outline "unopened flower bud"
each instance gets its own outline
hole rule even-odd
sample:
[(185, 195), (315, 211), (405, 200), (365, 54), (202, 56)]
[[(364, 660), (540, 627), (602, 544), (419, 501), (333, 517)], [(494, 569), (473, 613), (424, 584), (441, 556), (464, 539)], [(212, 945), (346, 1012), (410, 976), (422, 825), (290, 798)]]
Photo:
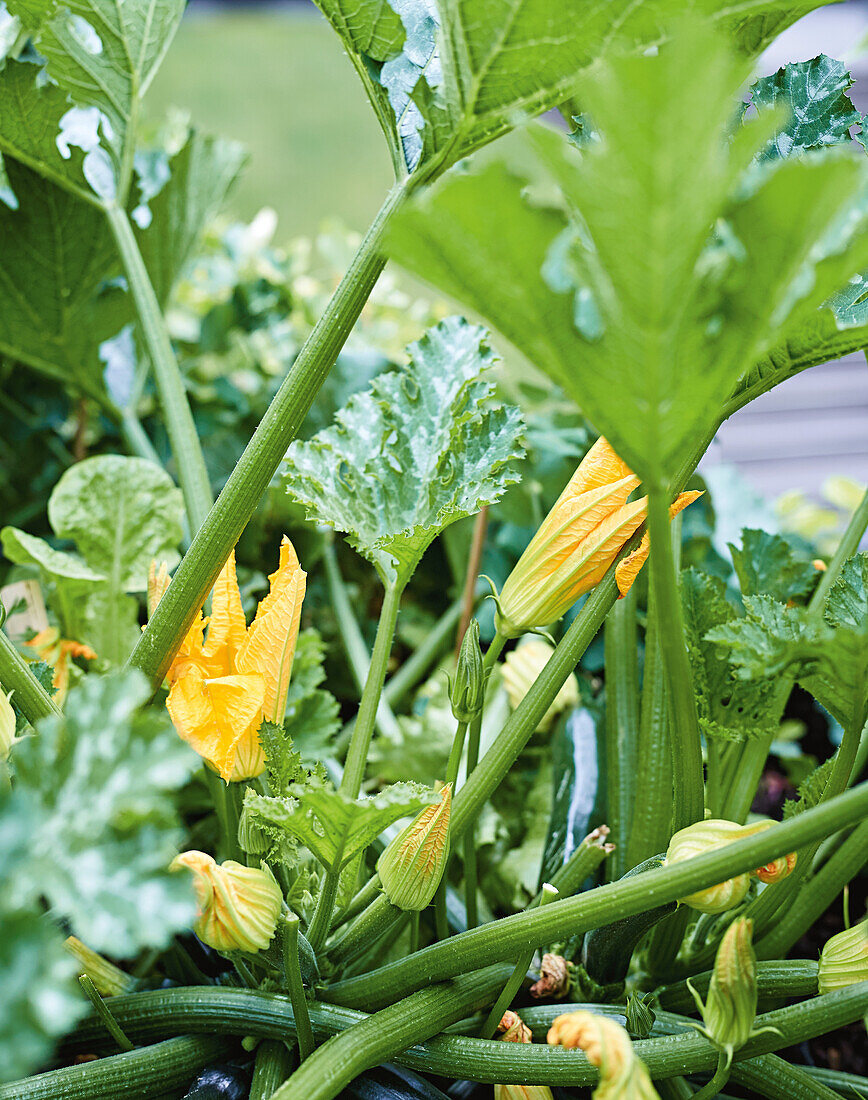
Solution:
[(445, 869), (449, 850), (449, 824), (451, 808), (451, 784), (447, 784), (440, 793), (440, 800), (424, 809), (388, 846), (378, 860), (377, 868), (385, 894), (392, 905), (405, 910), (422, 910), (432, 901)]
[(478, 620), (472, 619), (466, 631), (460, 648), (454, 680), (450, 684), (450, 698), (453, 715), (457, 721), (468, 723), (479, 713), (484, 702), (486, 679), (482, 654), (480, 649)]
[(774, 884), (789, 876), (795, 868), (797, 861), (797, 853), (794, 852), (780, 858), (773, 860), (752, 872), (757, 879), (765, 884)]
[(660, 1100), (643, 1062), (635, 1056), (628, 1033), (618, 1023), (603, 1016), (583, 1010), (556, 1017), (547, 1035), (548, 1045), (559, 1045), (567, 1048), (584, 1050), (590, 1063), (600, 1068), (600, 1081), (592, 1095), (594, 1100)]
[(16, 723), (16, 716), (10, 701), (10, 697), (0, 689), (0, 763), (8, 759), (11, 747), (15, 739)]
[(644, 1039), (650, 1036), (656, 1019), (656, 1015), (648, 1003), (654, 994), (641, 995), (634, 990), (628, 996), (626, 1009), (627, 1027), (628, 1032), (633, 1036)]
[[(666, 857), (666, 864), (679, 862), (722, 847), (739, 839), (749, 836), (770, 826), (771, 822), (762, 822), (754, 825), (744, 826), (723, 819), (708, 819), (691, 825), (679, 831), (671, 838)], [(698, 891), (678, 900), (683, 904), (702, 913), (717, 914), (733, 908), (745, 899), (750, 883), (750, 876), (746, 873)]]
[(169, 866), (171, 871), (188, 868), (192, 872), (199, 913), (193, 927), (198, 937), (217, 951), (243, 951), (254, 953), (267, 947), (274, 935), (283, 901), (281, 890), (266, 864), (262, 869), (251, 868), (230, 860), (218, 865), (212, 857), (200, 851), (188, 851), (176, 857)]
[(570, 978), (570, 965), (564, 956), (551, 953), (545, 953), (542, 958), (539, 980), (530, 988), (530, 995), (537, 999), (548, 997), (556, 999), (562, 999), (568, 995), (571, 983)]
[(271, 847), (271, 840), (261, 826), (255, 812), (251, 812), (250, 805), (246, 804), (242, 807), (238, 828), (238, 842), (242, 850), (249, 855), (264, 855)]
[(718, 1050), (726, 1055), (727, 1062), (731, 1061), (733, 1053), (741, 1048), (752, 1035), (757, 1006), (756, 960), (752, 945), (753, 922), (747, 918), (738, 918), (730, 924), (719, 945), (706, 1001), (704, 1005), (698, 993), (688, 984), (703, 1019), (704, 1027), (698, 1028)]
[(115, 996), (131, 991), (136, 983), (132, 977), (99, 954), (92, 950), (75, 936), (68, 936), (63, 944), (66, 950), (73, 955), (80, 967), (80, 973), (87, 975), (102, 996)]
[(516, 1012), (507, 1009), (497, 1026), (497, 1030), (501, 1035), (502, 1041), (518, 1043), (532, 1043), (532, 1031)]
[[(511, 705), (515, 710), (540, 675), (554, 652), (553, 647), (540, 637), (532, 637), (525, 640), (505, 658), (502, 670), (504, 686)], [(579, 702), (579, 687), (575, 674), (571, 673), (536, 728), (544, 732), (562, 711), (574, 708)]]
[(846, 930), (831, 937), (824, 946), (820, 956), (818, 982), (820, 994), (824, 994), (859, 982), (868, 981), (868, 918)]

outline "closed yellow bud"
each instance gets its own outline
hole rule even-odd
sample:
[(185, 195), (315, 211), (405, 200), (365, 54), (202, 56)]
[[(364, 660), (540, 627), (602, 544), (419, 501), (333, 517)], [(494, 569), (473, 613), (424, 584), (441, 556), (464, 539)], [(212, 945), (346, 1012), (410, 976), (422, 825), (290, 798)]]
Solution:
[(15, 739), (16, 723), (16, 716), (9, 697), (0, 688), (0, 763), (8, 758), (11, 747)]
[[(502, 668), (503, 683), (512, 708), (517, 707), (545, 667), (554, 651), (553, 647), (541, 638), (533, 637), (525, 640), (505, 658)], [(577, 677), (571, 672), (537, 727), (538, 732), (549, 728), (556, 716), (563, 711), (577, 706), (580, 698)]]
[[(772, 822), (761, 822), (754, 825), (744, 826), (722, 819), (710, 819), (690, 825), (674, 834), (670, 841), (666, 856), (666, 863), (675, 863), (724, 846), (737, 840), (768, 828)], [(702, 913), (717, 914), (733, 908), (745, 899), (750, 883), (750, 875), (746, 873), (698, 891), (678, 900), (683, 904)]]
[(445, 870), (449, 849), (449, 824), (451, 808), (451, 784), (447, 784), (441, 792), (440, 800), (424, 809), (388, 846), (378, 860), (377, 868), (384, 891), (391, 904), (401, 909), (414, 911), (424, 909), (432, 900)]
[(859, 982), (868, 981), (868, 918), (829, 939), (824, 946), (820, 956), (818, 982), (820, 994), (824, 994)]
[(660, 1100), (643, 1062), (635, 1055), (632, 1043), (625, 1029), (616, 1022), (598, 1014), (583, 1010), (556, 1017), (547, 1035), (548, 1044), (583, 1050), (591, 1063), (600, 1068), (600, 1080), (592, 1095), (594, 1100)]
[(248, 867), (230, 860), (218, 865), (212, 857), (200, 851), (188, 851), (176, 857), (170, 865), (170, 870), (188, 869), (193, 872), (199, 914), (193, 926), (197, 935), (204, 943), (221, 952), (242, 951), (254, 953), (267, 947), (274, 935), (283, 902), (281, 890), (266, 864), (260, 869)]
[(774, 860), (751, 872), (758, 880), (766, 884), (773, 884), (783, 880), (794, 870), (797, 862), (797, 853), (794, 852)]
[(725, 1053), (729, 1062), (734, 1052), (742, 1047), (751, 1036), (757, 1007), (756, 960), (752, 945), (752, 920), (745, 918), (738, 918), (732, 922), (720, 942), (705, 1005), (697, 992), (690, 987), (705, 1025), (701, 1030), (717, 1049)]

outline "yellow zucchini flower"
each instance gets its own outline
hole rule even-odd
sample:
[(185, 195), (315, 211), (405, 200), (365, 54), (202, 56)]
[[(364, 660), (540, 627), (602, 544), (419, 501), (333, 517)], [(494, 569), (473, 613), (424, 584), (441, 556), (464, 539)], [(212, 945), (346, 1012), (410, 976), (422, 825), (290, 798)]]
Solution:
[(601, 1015), (584, 1010), (557, 1016), (547, 1035), (548, 1045), (584, 1050), (590, 1063), (600, 1069), (600, 1080), (592, 1095), (592, 1100), (660, 1100), (644, 1064), (635, 1054), (629, 1035), (620, 1024)]
[(283, 720), (307, 577), (287, 536), (283, 536), (278, 570), (270, 576), (270, 593), (260, 602), (253, 622), (247, 627), (236, 577), (233, 551), (215, 583), (212, 595), (212, 615), (206, 621), (200, 611), (178, 651), (166, 676), (171, 686), (166, 705), (178, 733), (227, 781), (251, 778), (262, 773), (265, 761), (258, 733), (263, 720), (279, 723)]
[[(647, 497), (630, 502), (629, 497), (641, 482), (602, 436), (593, 445), (527, 547), (503, 587), (498, 600), (497, 625), (499, 632), (511, 638), (556, 621), (583, 595), (599, 583), (623, 547), (646, 519)], [(619, 565), (616, 575), (621, 596), (627, 593), (649, 552), (646, 538), (638, 549)], [(698, 497), (700, 492), (682, 493), (669, 510), (672, 516)]]
[(868, 981), (868, 918), (848, 929), (833, 936), (825, 943), (820, 956), (818, 981), (819, 993), (824, 994), (858, 983)]
[(69, 664), (70, 658), (78, 657), (94, 661), (98, 656), (90, 646), (71, 639), (61, 638), (59, 628), (51, 627), (38, 632), (26, 645), (37, 653), (38, 657), (54, 668), (53, 683), (55, 690), (55, 703), (62, 705), (69, 686), (70, 674)]

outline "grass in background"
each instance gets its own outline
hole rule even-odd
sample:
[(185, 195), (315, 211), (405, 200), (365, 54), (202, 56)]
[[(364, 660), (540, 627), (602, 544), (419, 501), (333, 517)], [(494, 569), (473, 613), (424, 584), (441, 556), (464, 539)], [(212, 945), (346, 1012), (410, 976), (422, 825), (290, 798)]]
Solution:
[(313, 7), (281, 10), (189, 10), (147, 97), (150, 117), (159, 118), (172, 105), (188, 111), (199, 129), (242, 141), (250, 153), (250, 163), (229, 201), (230, 212), (248, 220), (264, 205), (275, 207), (279, 218), (277, 240), (315, 233), (325, 218), (334, 217), (352, 228), (364, 230), (374, 215), (392, 178), (386, 147), (357, 78), (334, 33)]

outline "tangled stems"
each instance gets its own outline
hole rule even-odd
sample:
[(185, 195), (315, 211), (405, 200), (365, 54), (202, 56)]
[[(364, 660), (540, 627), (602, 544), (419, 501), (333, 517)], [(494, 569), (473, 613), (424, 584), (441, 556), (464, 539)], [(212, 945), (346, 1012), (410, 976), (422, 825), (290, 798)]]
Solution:
[[(391, 1039), (389, 1029), (381, 1026), (374, 1040), (381, 1054), (420, 1072), (492, 1083), (527, 1083), (580, 1086), (595, 1084), (598, 1072), (581, 1052), (543, 1045), (502, 1043), (461, 1036), (439, 1035), (416, 1047), (407, 1038), (411, 1025), (401, 1022), (402, 1034)], [(289, 997), (277, 994), (209, 986), (150, 991), (110, 999), (113, 1015), (135, 1041), (154, 1041), (181, 1027), (189, 1031), (289, 1039), (295, 1032)], [(780, 1034), (768, 1032), (756, 1036), (735, 1054), (736, 1063), (793, 1045), (860, 1019), (868, 1007), (868, 982), (864, 982), (757, 1017), (756, 1028), (775, 1027)], [(633, 1048), (655, 1079), (712, 1071), (717, 1063), (717, 1052), (706, 1039), (689, 1030), (687, 1018), (660, 1012), (657, 1019), (660, 1030), (677, 1032), (636, 1042)], [(364, 1042), (371, 1038), (371, 1021), (385, 1022), (383, 1012), (374, 1016), (329, 1005), (312, 1004), (309, 1011), (317, 1034), (354, 1033), (353, 1041), (340, 1047), (351, 1063), (340, 1068), (353, 1076), (373, 1064), (367, 1048), (357, 1041), (361, 1027)], [(604, 1014), (623, 1015), (623, 1006), (565, 1004), (531, 1008), (521, 1013), (534, 1029), (544, 1028), (555, 1015), (584, 1008)], [(0, 1087), (0, 1100), (46, 1100), (59, 1094), (41, 1089), (38, 1077)], [(87, 1085), (91, 1075), (112, 1058), (59, 1071), (66, 1081), (78, 1083), (75, 1095), (82, 1098), (101, 1094)], [(75, 1034), (76, 1047), (91, 1048), (105, 1035), (98, 1020), (86, 1019)], [(506, 972), (501, 967), (484, 975), (468, 975), (462, 982), (485, 980), (489, 997)], [(423, 992), (448, 991), (439, 1003), (455, 1004), (457, 982)], [(148, 1053), (159, 1066), (159, 1046), (135, 1051), (145, 1065)], [(305, 1065), (309, 1069), (329, 1047), (326, 1043)], [(309, 1093), (324, 1100), (336, 1094), (328, 1090)], [(406, 1000), (402, 1017), (409, 1017)], [(437, 1027), (446, 1026), (443, 1017)]]
[(666, 903), (748, 871), (858, 821), (868, 815), (868, 782), (850, 791), (760, 833), (678, 863), (670, 864), (528, 912), (517, 914), (468, 931), (360, 977), (340, 982), (327, 989), (328, 1000), (351, 1006), (377, 1007), (432, 982), (513, 957), (530, 943), (541, 944), (558, 941)]
[(171, 583), (130, 658), (130, 664), (144, 672), (155, 688), (162, 680), (173, 655), (274, 474), (359, 315), (386, 263), (381, 249), (383, 236), (392, 217), (415, 184), (412, 176), (390, 191), (332, 298), (310, 334), (208, 516), (196, 534)]

